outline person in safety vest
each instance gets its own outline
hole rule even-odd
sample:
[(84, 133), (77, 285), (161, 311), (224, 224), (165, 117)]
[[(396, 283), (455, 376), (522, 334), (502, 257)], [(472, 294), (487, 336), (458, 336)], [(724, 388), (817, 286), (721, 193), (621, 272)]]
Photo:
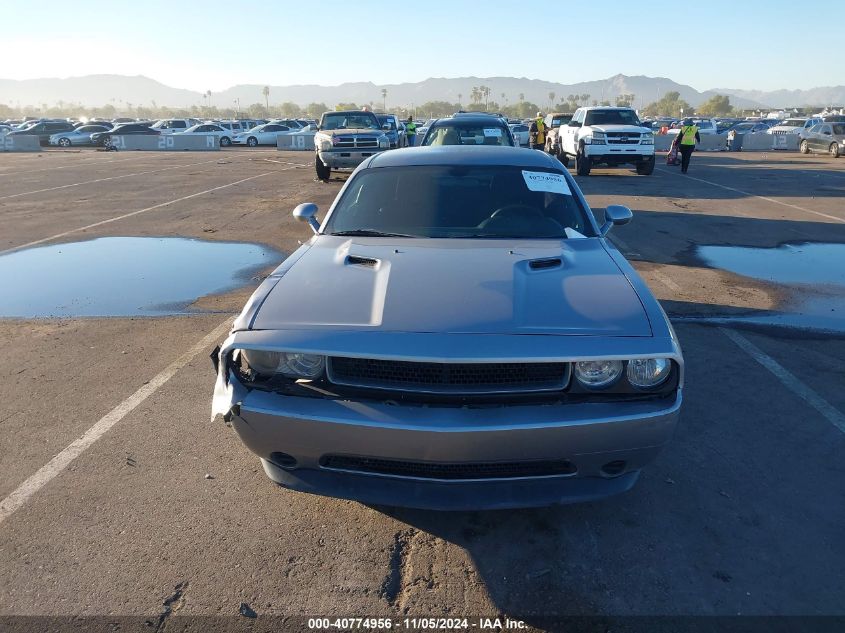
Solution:
[(548, 130), (543, 118), (544, 114), (538, 110), (535, 120), (533, 120), (529, 128), (529, 143), (532, 148), (538, 150), (544, 150)]
[(416, 131), (416, 125), (413, 121), (413, 117), (409, 116), (405, 125), (406, 137), (408, 147), (412, 147), (415, 145)]
[(700, 135), (697, 127), (690, 118), (684, 120), (677, 137), (677, 147), (681, 154), (681, 173), (687, 173), (692, 152), (694, 151), (696, 142), (700, 142)]

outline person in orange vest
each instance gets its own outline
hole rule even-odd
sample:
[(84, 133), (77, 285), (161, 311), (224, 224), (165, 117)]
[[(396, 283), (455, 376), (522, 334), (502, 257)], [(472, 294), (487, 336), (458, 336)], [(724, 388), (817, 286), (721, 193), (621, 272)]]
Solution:
[(695, 148), (695, 144), (701, 140), (698, 128), (689, 117), (683, 121), (683, 123), (678, 135), (678, 148), (681, 154), (681, 173), (686, 174), (689, 166), (691, 155)]
[(546, 136), (548, 131), (543, 118), (543, 113), (538, 111), (535, 119), (531, 124), (529, 128), (529, 143), (532, 148), (536, 150), (544, 150), (545, 148)]

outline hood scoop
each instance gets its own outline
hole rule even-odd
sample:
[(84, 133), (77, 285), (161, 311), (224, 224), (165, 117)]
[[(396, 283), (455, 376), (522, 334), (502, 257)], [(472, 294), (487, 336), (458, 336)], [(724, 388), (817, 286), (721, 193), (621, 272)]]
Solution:
[(379, 260), (372, 258), (353, 255), (348, 255), (345, 259), (345, 265), (361, 266), (371, 268), (376, 268), (379, 263)]
[(541, 259), (529, 260), (529, 268), (533, 270), (545, 270), (558, 268), (562, 266), (562, 262), (561, 258), (545, 258)]

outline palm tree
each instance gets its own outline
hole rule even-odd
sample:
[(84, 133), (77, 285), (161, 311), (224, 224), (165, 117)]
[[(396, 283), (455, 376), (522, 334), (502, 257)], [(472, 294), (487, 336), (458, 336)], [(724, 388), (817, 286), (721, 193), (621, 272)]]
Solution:
[(459, 109), (461, 108), (462, 96), (463, 96), (462, 93), (458, 93), (457, 95), (458, 97), (458, 101)]
[(212, 94), (211, 90), (207, 90), (206, 92), (206, 96), (208, 100), (208, 105), (210, 109), (211, 106), (211, 98)]
[(551, 90), (548, 94), (549, 102), (549, 109), (551, 110), (554, 104), (555, 96), (556, 98), (556, 93), (552, 91)]
[(386, 106), (386, 97), (388, 92), (386, 88), (382, 88), (384, 89), (381, 89), (381, 94), (383, 98), (383, 109), (385, 112), (387, 111)]
[(479, 88), (477, 87), (473, 87), (471, 91), (471, 103), (474, 104), (479, 102), (480, 100), (480, 96), (481, 92)]
[(262, 95), (264, 96), (265, 100), (265, 106), (268, 111), (269, 109), (269, 98), (270, 90), (269, 86), (265, 85), (262, 90)]
[(488, 109), (489, 97), (491, 90), (489, 87), (485, 86), (481, 86), (480, 88), (481, 90), (481, 94), (484, 96), (485, 100), (485, 111)]
[(524, 93), (519, 93), (518, 98), (519, 96), (519, 101), (522, 102), (524, 101), (525, 97)]
[(581, 94), (580, 97), (581, 102), (584, 104), (586, 104), (589, 99), (590, 95), (591, 94)]

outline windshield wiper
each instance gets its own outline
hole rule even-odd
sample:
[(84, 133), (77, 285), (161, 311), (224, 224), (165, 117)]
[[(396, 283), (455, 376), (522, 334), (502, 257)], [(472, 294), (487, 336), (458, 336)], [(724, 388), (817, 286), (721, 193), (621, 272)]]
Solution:
[(355, 230), (350, 230), (331, 233), (328, 235), (341, 236), (375, 237), (391, 237), (414, 238), (418, 237), (418, 236), (406, 234), (385, 232), (366, 229), (357, 229)]

